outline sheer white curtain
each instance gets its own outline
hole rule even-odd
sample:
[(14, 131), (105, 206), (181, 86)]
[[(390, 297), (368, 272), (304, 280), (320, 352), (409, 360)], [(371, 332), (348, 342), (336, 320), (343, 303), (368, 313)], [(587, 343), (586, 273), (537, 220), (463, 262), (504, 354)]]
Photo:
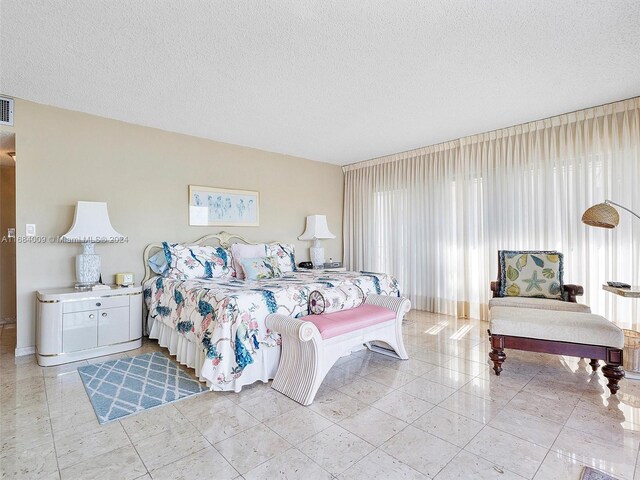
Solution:
[(610, 231), (581, 224), (581, 215), (587, 207), (610, 199), (640, 213), (640, 97), (628, 100), (345, 167), (344, 246), (345, 262), (350, 269), (381, 271), (395, 274), (416, 309), (485, 319), (487, 303), (491, 295), (489, 283), (497, 277), (497, 250), (502, 249), (555, 249), (565, 254), (565, 283), (576, 283), (585, 286), (585, 295), (580, 301), (589, 304), (594, 312), (604, 315), (627, 327), (637, 327), (637, 300), (624, 299), (603, 291), (600, 285), (612, 279), (640, 285), (640, 222), (622, 209), (619, 227)]

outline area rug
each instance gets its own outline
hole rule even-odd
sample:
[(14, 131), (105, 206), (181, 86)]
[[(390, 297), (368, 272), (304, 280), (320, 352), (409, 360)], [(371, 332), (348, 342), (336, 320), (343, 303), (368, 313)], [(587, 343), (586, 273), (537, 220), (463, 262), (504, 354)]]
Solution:
[(585, 466), (582, 473), (581, 480), (617, 480), (617, 478), (610, 475), (606, 473), (594, 469), (590, 467)]
[(192, 378), (178, 367), (175, 363), (162, 353), (156, 352), (79, 367), (78, 370), (100, 424), (106, 423), (144, 410), (153, 408), (208, 391), (205, 385)]

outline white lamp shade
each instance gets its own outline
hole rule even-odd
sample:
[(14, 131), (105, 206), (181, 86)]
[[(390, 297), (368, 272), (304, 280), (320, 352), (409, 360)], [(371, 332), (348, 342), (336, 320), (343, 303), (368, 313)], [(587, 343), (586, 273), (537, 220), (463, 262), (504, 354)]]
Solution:
[(77, 204), (73, 224), (70, 230), (62, 236), (62, 241), (71, 242), (90, 243), (123, 241), (125, 237), (113, 229), (110, 221), (107, 208), (107, 203), (103, 202), (98, 202), (78, 201)]
[(331, 239), (336, 237), (329, 230), (327, 224), (327, 220), (325, 215), (311, 215), (306, 217), (306, 227), (305, 232), (297, 239), (302, 240)]

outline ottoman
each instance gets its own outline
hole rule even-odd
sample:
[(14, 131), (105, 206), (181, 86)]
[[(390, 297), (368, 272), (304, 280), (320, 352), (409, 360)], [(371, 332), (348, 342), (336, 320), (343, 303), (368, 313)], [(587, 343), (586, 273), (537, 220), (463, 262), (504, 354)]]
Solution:
[(500, 375), (506, 356), (503, 349), (512, 349), (589, 358), (591, 367), (595, 372), (599, 365), (598, 360), (603, 360), (607, 363), (602, 368), (602, 372), (608, 380), (608, 387), (613, 395), (619, 390), (618, 382), (625, 376), (622, 368), (624, 339), (623, 331), (604, 317), (590, 313), (501, 306), (493, 306), (490, 311), (490, 326), (489, 333), (492, 351), (488, 355), (493, 362), (496, 375)]

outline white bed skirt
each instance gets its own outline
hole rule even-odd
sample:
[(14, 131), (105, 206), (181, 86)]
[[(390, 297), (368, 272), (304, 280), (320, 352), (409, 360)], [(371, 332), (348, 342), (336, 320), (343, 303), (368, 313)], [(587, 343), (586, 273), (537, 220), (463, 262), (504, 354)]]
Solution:
[(195, 369), (196, 376), (212, 390), (221, 391), (231, 391), (240, 392), (243, 386), (255, 383), (257, 381), (267, 382), (275, 377), (280, 359), (280, 347), (266, 348), (259, 349), (254, 359), (254, 363), (246, 366), (241, 376), (225, 384), (218, 384), (215, 378), (210, 378), (212, 368), (206, 363), (207, 359), (204, 351), (201, 346), (192, 342), (172, 328), (159, 321), (153, 321), (149, 335), (149, 339), (157, 339), (159, 345), (168, 349), (171, 355), (174, 355), (179, 363)]

